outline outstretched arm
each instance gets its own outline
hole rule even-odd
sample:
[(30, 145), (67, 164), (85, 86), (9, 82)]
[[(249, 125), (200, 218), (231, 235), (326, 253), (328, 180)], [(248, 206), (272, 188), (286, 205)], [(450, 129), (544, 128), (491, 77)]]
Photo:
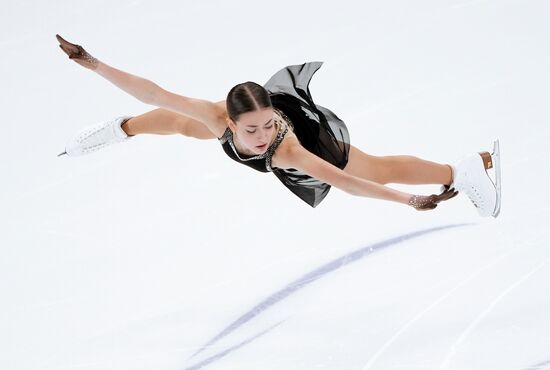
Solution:
[(176, 94), (165, 90), (155, 83), (142, 77), (136, 76), (110, 66), (100, 61), (89, 54), (82, 46), (71, 43), (65, 40), (61, 36), (57, 35), (56, 36), (60, 44), (60, 48), (73, 60), (86, 68), (92, 70), (112, 83), (121, 89), (144, 103), (153, 105), (182, 114), (202, 122), (207, 125), (210, 130), (215, 133), (225, 129), (225, 109), (218, 104), (205, 100), (188, 97)]
[(439, 195), (422, 196), (405, 193), (371, 181), (354, 176), (344, 171), (310, 152), (296, 141), (292, 141), (282, 148), (278, 158), (278, 165), (282, 165), (286, 168), (294, 168), (328, 184), (336, 187), (353, 195), (387, 200), (409, 205), (418, 210), (425, 210), (434, 209), (440, 201), (451, 199), (456, 193), (452, 190), (448, 190)]

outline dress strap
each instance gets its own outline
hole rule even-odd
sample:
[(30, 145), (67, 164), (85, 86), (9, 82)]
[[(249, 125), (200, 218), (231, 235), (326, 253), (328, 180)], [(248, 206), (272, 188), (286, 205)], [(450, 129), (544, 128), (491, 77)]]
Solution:
[(231, 134), (231, 131), (229, 127), (227, 127), (222, 136), (219, 138), (218, 139), (220, 142), (220, 144), (224, 144), (229, 138)]
[(283, 121), (284, 130), (279, 130), (278, 134), (272, 145), (270, 147), (267, 152), (266, 161), (266, 169), (270, 172), (274, 171), (273, 170), (272, 165), (272, 157), (275, 151), (280, 144), (283, 140), (285, 135), (288, 131), (288, 127), (286, 123)]

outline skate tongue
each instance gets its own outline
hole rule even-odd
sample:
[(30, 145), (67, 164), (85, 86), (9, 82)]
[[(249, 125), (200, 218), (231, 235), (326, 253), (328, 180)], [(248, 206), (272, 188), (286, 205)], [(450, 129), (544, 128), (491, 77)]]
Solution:
[(493, 168), (493, 162), (491, 154), (487, 152), (481, 152), (479, 153), (483, 160), (484, 166), (486, 170)]

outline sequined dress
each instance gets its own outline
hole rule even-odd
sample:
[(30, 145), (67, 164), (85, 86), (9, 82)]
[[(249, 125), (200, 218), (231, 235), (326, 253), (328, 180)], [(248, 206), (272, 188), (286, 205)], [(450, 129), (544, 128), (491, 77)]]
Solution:
[(349, 154), (349, 134), (345, 123), (341, 120), (330, 110), (314, 103), (309, 90), (309, 83), (313, 75), (321, 66), (323, 62), (310, 62), (299, 65), (293, 65), (285, 67), (272, 76), (263, 87), (268, 91), (275, 112), (282, 122), (279, 126), (277, 136), (265, 152), (259, 155), (252, 156), (239, 153), (234, 144), (231, 130), (227, 128), (223, 135), (218, 139), (227, 155), (234, 160), (262, 172), (273, 172), (278, 179), (292, 192), (312, 207), (316, 207), (327, 195), (331, 186), (304, 173), (292, 168), (286, 169), (272, 167), (270, 160), (290, 128), (295, 133), (301, 145), (309, 151), (341, 169), (346, 166)]

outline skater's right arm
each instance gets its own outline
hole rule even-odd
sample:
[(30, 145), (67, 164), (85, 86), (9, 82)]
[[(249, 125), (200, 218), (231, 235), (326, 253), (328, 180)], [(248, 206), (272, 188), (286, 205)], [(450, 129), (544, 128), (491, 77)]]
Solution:
[[(224, 118), (223, 113), (226, 112), (213, 102), (184, 96), (173, 93), (164, 89), (152, 81), (139, 77), (117, 69), (99, 61), (95, 72), (132, 96), (145, 103), (176, 112), (187, 116), (204, 123), (211, 129), (224, 122)], [(218, 133), (218, 137), (222, 135), (225, 128), (224, 123), (224, 129)]]
[(85, 51), (80, 45), (76, 45), (69, 42), (57, 35), (62, 50), (73, 60), (84, 67), (92, 70), (106, 79), (121, 89), (144, 103), (153, 105), (179, 113), (202, 122), (219, 138), (225, 130), (226, 125), (225, 120), (225, 107), (210, 101), (183, 96), (165, 90), (152, 81), (146, 79), (123, 71), (110, 66), (98, 60)]

